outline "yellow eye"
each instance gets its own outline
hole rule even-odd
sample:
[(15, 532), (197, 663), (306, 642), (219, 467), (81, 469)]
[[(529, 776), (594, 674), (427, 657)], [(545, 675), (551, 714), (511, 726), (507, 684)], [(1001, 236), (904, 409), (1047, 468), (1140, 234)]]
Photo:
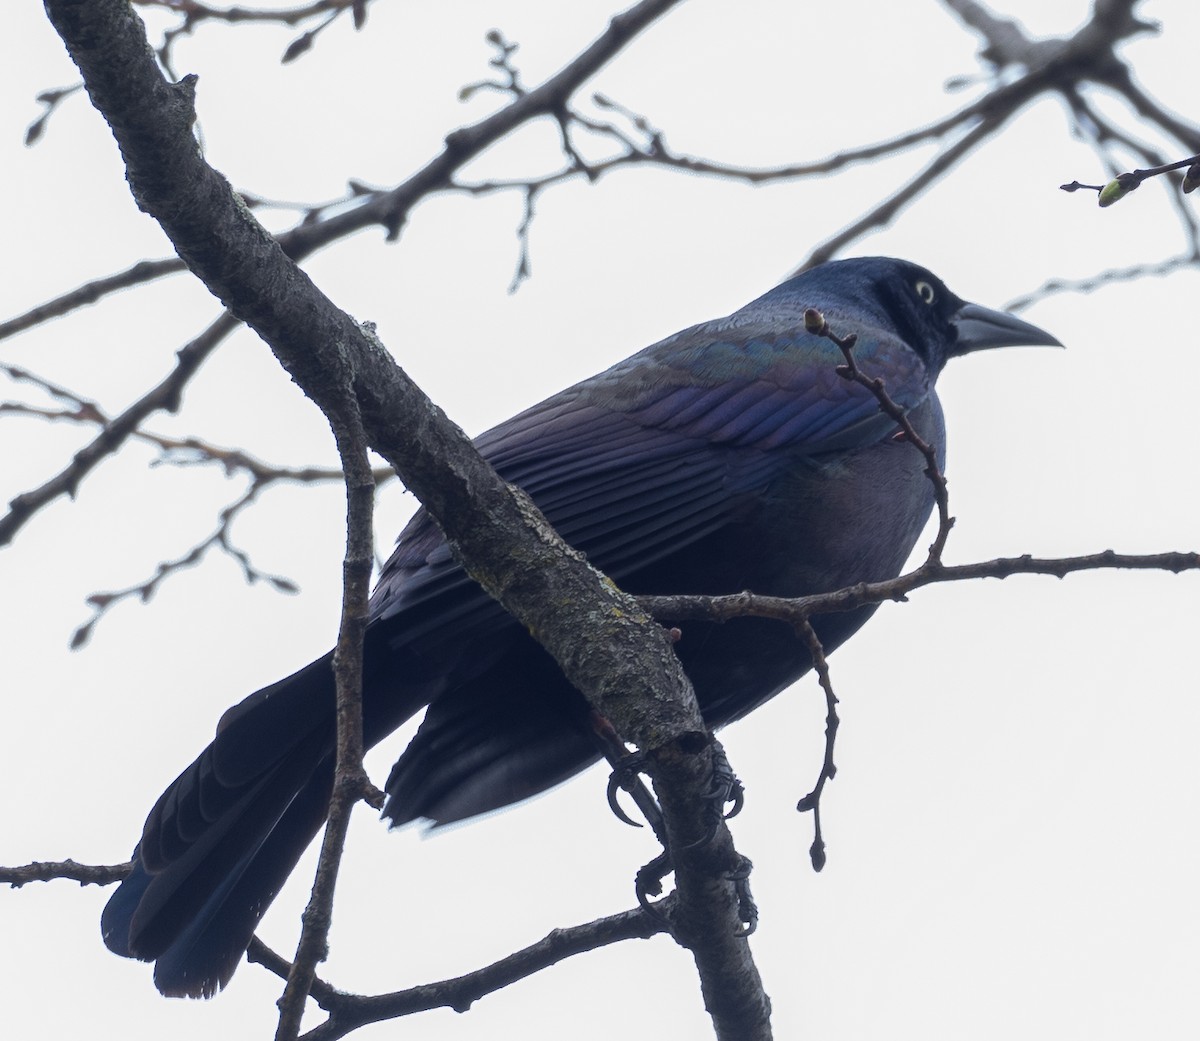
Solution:
[(934, 287), (929, 283), (925, 281), (920, 281), (915, 284), (915, 290), (920, 299), (927, 305), (931, 304), (935, 301), (936, 293)]

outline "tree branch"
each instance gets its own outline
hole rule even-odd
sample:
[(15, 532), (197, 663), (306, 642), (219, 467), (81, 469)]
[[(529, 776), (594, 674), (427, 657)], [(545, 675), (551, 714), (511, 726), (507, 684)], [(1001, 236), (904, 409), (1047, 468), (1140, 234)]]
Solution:
[[(464, 1013), (479, 999), (574, 956), (630, 939), (646, 939), (667, 931), (666, 922), (637, 908), (580, 925), (551, 931), (545, 938), (489, 965), (458, 977), (380, 995), (356, 995), (339, 991), (320, 981), (313, 989), (314, 998), (330, 1015), (326, 1022), (302, 1035), (305, 1041), (334, 1041), (363, 1026), (443, 1007)], [(267, 966), (274, 972), (285, 976), (289, 969), (288, 963), (256, 940), (249, 957)]]
[(69, 859), (61, 862), (35, 862), (15, 867), (0, 867), (0, 884), (7, 884), (14, 888), (19, 888), (31, 882), (43, 882), (61, 879), (74, 880), (83, 885), (106, 885), (123, 880), (132, 870), (132, 862), (115, 865), (87, 865)]
[(908, 593), (928, 585), (991, 578), (1003, 579), (1015, 575), (1050, 575), (1060, 578), (1082, 571), (1117, 569), (1166, 571), (1177, 574), (1187, 571), (1200, 571), (1200, 552), (1185, 551), (1143, 555), (1119, 554), (1110, 549), (1093, 554), (1062, 558), (1038, 558), (1028, 555), (957, 565), (929, 563), (891, 580), (860, 584), (833, 592), (796, 598), (769, 597), (747, 592), (723, 596), (638, 596), (638, 603), (653, 616), (675, 620), (699, 620), (722, 622), (739, 617), (771, 618), (795, 626), (802, 625), (814, 615), (851, 610), (870, 604), (906, 600)]
[[(277, 239), (286, 256), (298, 261), (329, 244), (366, 227), (382, 225), (391, 239), (397, 238), (410, 209), (427, 194), (450, 187), (455, 172), (523, 123), (561, 111), (570, 95), (646, 27), (681, 0), (645, 0), (612, 19), (606, 31), (558, 73), (533, 90), (523, 93), (498, 113), (448, 134), (443, 151), (395, 189), (365, 194), (362, 204), (319, 222), (303, 222)], [(215, 344), (235, 326), (224, 316), (179, 353), (180, 363), (175, 373), (115, 420), (110, 429), (75, 457), (68, 467), (42, 485), (12, 500), (8, 514), (0, 518), (0, 546), (6, 545), (39, 509), (63, 495), (73, 495), (81, 479), (103, 458), (115, 451), (142, 419), (161, 408), (175, 411), (183, 388)], [(153, 94), (139, 100), (118, 89), (111, 95), (114, 101), (132, 105), (138, 115), (161, 104), (191, 125), (195, 118), (190, 98), (195, 86), (193, 78), (168, 86), (157, 68), (143, 70), (138, 83)], [(38, 322), (86, 301), (90, 286), (105, 285), (109, 279), (102, 279), (63, 296), (12, 320), (25, 329), (36, 322), (29, 316), (43, 312)], [(229, 193), (229, 184), (219, 177), (219, 184), (208, 181), (208, 193)], [(265, 240), (255, 246), (259, 254), (270, 249)], [(92, 55), (93, 65), (102, 67), (103, 55)], [(132, 276), (127, 272), (109, 277), (118, 280)]]
[[(702, 805), (712, 771), (712, 748), (692, 691), (664, 631), (556, 535), (527, 496), (500, 481), (466, 438), (351, 319), (331, 304), (238, 200), (225, 180), (203, 161), (192, 134), (194, 78), (168, 84), (153, 60), (140, 23), (121, 0), (46, 0), (47, 11), (81, 71), (93, 103), (108, 120), (124, 158), (137, 205), (158, 219), (181, 257), (227, 307), (265, 340), (293, 378), (336, 424), (342, 418), (341, 387), (353, 386), (366, 436), (439, 522), (457, 559), (545, 645), (571, 682), (625, 737), (646, 752), (671, 835), (687, 834), (695, 825), (675, 818), (676, 810)], [(743, 938), (737, 940), (738, 958), (730, 963), (699, 944), (713, 936), (735, 937), (739, 924), (732, 882), (705, 876), (711, 868), (697, 854), (679, 857), (675, 884), (684, 897), (679, 910), (705, 926), (690, 933), (705, 993), (739, 997), (739, 1008), (767, 1004)], [(566, 95), (672, 4), (666, 0), (645, 0), (612, 20), (607, 30), (568, 67), (508, 107), (510, 121), (556, 110)], [(513, 124), (495, 119), (450, 134), (444, 155), (411, 180), (415, 191), (446, 180), (467, 153), (483, 148)], [(725, 1009), (713, 1018), (721, 1038), (766, 1038), (770, 1030), (760, 1017), (743, 1031)], [(411, 202), (397, 195), (383, 217), (397, 233)], [(733, 847), (722, 821), (714, 840), (715, 848)], [(674, 791), (679, 779), (696, 786), (692, 791)]]
[(139, 261), (124, 271), (92, 280), (0, 324), (0, 341), (4, 339), (98, 301), (115, 292), (134, 286), (146, 284), (164, 276), (186, 270), (185, 265), (177, 257), (164, 259)]
[(11, 500), (8, 513), (0, 518), (0, 547), (9, 544), (23, 526), (43, 507), (63, 495), (74, 496), (82, 479), (100, 462), (118, 450), (125, 441), (135, 434), (140, 423), (148, 416), (163, 410), (174, 412), (179, 408), (182, 392), (187, 383), (211, 353), (238, 325), (238, 321), (226, 312), (177, 354), (175, 369), (158, 384), (105, 426), (95, 439), (76, 454), (68, 466), (38, 487)]
[(334, 660), (336, 692), (336, 739), (335, 768), (329, 812), (310, 901), (302, 917), (302, 930), (296, 953), (279, 1006), (281, 1012), (275, 1041), (292, 1041), (298, 1036), (307, 998), (313, 983), (317, 963), (326, 957), (337, 876), (354, 805), (362, 798), (377, 809), (383, 808), (384, 795), (370, 783), (363, 766), (362, 686), (364, 637), (369, 617), (369, 598), (373, 559), (373, 512), (375, 485), (369, 462), (366, 438), (351, 381), (346, 381), (342, 411), (330, 417), (346, 477), (347, 527), (342, 614)]

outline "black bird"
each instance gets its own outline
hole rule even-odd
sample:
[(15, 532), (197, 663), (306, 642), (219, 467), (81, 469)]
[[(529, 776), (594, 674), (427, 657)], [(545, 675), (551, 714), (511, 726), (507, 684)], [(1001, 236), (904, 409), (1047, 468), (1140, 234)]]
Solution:
[[(856, 362), (869, 375), (880, 376), (919, 434), (943, 452), (945, 437), (935, 382), (948, 358), (983, 348), (1059, 341), (1018, 318), (962, 301), (926, 269), (892, 258), (864, 258), (826, 264), (791, 279), (731, 315), (686, 329), (535, 406), (477, 438), (477, 447), (504, 478), (526, 489), (563, 537), (631, 594), (719, 594), (748, 590), (784, 596), (811, 594), (898, 575), (931, 512), (933, 497), (921, 454), (904, 441), (868, 391), (836, 374), (841, 352), (829, 341), (804, 330), (804, 310), (817, 307), (838, 334), (857, 333)], [(537, 643), (454, 562), (436, 525), (421, 510), (406, 527), (374, 593), (365, 651), (363, 702), (366, 743), (372, 746), (427, 705), (424, 723), (388, 777), (385, 815), (392, 823), (457, 821), (524, 799), (576, 774), (598, 758), (583, 700)], [(247, 698), (224, 714), (212, 743), (175, 780), (152, 808), (133, 856), (134, 869), (110, 900), (101, 918), (104, 941), (118, 955), (156, 962), (155, 983), (165, 995), (210, 996), (229, 981), (261, 917), (325, 819), (331, 784), (334, 742), (332, 657), (327, 656)], [(719, 626), (687, 621), (677, 649), (708, 724), (716, 728), (740, 717), (794, 682), (812, 664), (804, 643), (781, 623), (745, 618)], [(861, 627), (874, 607), (817, 618), (819, 638), (830, 651)]]

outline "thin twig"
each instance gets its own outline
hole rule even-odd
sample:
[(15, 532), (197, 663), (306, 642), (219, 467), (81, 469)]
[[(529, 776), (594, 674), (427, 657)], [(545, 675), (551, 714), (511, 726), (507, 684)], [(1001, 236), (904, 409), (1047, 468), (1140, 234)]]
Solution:
[[(665, 922), (636, 908), (581, 925), (554, 930), (541, 940), (491, 964), (462, 976), (386, 994), (363, 996), (328, 990), (318, 998), (318, 1003), (331, 1014), (327, 1021), (303, 1035), (303, 1041), (336, 1041), (362, 1026), (438, 1008), (448, 1008), (464, 1013), (479, 999), (576, 955), (631, 939), (647, 939), (666, 930)], [(255, 948), (255, 959), (259, 960), (260, 949)]]
[(833, 689), (830, 671), (822, 643), (810, 622), (806, 619), (798, 628), (807, 645), (826, 701), (826, 720), (824, 754), (821, 769), (813, 789), (797, 803), (797, 811), (802, 812), (812, 812), (814, 821), (814, 839), (809, 849), (810, 860), (814, 870), (818, 872), (826, 865), (827, 857), (821, 822), (821, 800), (826, 783), (834, 778), (837, 772), (834, 756), (836, 737), (840, 722), (837, 710), (838, 699)]
[(306, 1002), (313, 983), (317, 963), (326, 957), (338, 873), (353, 806), (365, 797), (376, 809), (382, 808), (384, 795), (372, 786), (363, 767), (362, 683), (364, 638), (369, 616), (369, 597), (373, 560), (373, 511), (375, 487), (369, 461), (367, 438), (353, 389), (353, 380), (348, 373), (344, 383), (343, 407), (331, 419), (347, 484), (347, 527), (342, 614), (334, 661), (336, 692), (336, 750), (334, 780), (328, 816), (311, 897), (302, 917), (302, 933), (282, 997), (276, 1041), (294, 1041), (298, 1036)]
[(857, 334), (840, 336), (831, 329), (823, 314), (814, 308), (808, 308), (804, 315), (805, 328), (811, 333), (831, 340), (841, 351), (846, 363), (836, 368), (839, 375), (864, 387), (876, 398), (880, 410), (899, 426), (906, 440), (920, 452), (926, 461), (925, 473), (932, 484), (939, 516), (938, 530), (928, 553), (927, 565), (939, 565), (954, 519), (949, 512), (948, 485), (941, 468), (936, 447), (923, 439), (913, 425), (907, 413), (889, 396), (883, 378), (869, 376), (861, 371), (853, 355), (853, 348), (857, 341)]
[(1061, 578), (1077, 572), (1114, 569), (1163, 571), (1175, 574), (1200, 570), (1200, 552), (1189, 551), (1139, 555), (1108, 551), (1062, 558), (1040, 558), (1027, 555), (956, 565), (926, 563), (894, 579), (860, 584), (831, 592), (795, 598), (772, 597), (746, 592), (721, 596), (637, 596), (638, 603), (655, 617), (677, 621), (696, 620), (722, 622), (741, 617), (772, 618), (798, 627), (814, 615), (851, 610), (888, 601), (903, 601), (916, 589), (935, 584), (991, 578), (1003, 579), (1016, 575), (1047, 575)]
[(96, 303), (110, 294), (133, 286), (146, 284), (164, 276), (186, 270), (184, 263), (177, 258), (140, 261), (124, 271), (90, 281), (0, 324), (0, 341), (35, 326), (70, 313), (82, 307)]
[(1110, 285), (1133, 281), (1147, 277), (1162, 277), (1185, 268), (1200, 266), (1200, 251), (1194, 251), (1158, 261), (1134, 264), (1117, 268), (1108, 268), (1089, 276), (1075, 279), (1063, 278), (1048, 279), (1038, 287), (1005, 303), (1004, 310), (1019, 312), (1048, 297), (1060, 293), (1081, 293), (1086, 294)]
[(0, 867), (0, 884), (7, 884), (14, 888), (19, 888), (31, 882), (44, 882), (62, 879), (76, 881), (83, 885), (108, 885), (122, 880), (133, 870), (132, 862), (114, 865), (87, 865), (69, 859), (61, 862), (36, 862), (14, 867)]
[(86, 601), (92, 612), (92, 616), (76, 628), (70, 639), (70, 647), (77, 650), (89, 641), (98, 622), (119, 603), (134, 597), (145, 604), (151, 600), (165, 580), (178, 573), (199, 564), (211, 549), (219, 549), (237, 562), (247, 583), (265, 582), (278, 592), (293, 594), (300, 590), (295, 582), (287, 577), (263, 571), (254, 565), (248, 553), (233, 544), (230, 529), (237, 516), (255, 501), (262, 491), (271, 481), (253, 481), (244, 492), (219, 512), (217, 525), (214, 531), (180, 556), (158, 563), (153, 574), (147, 579), (116, 590), (97, 591), (87, 596)]
[(951, 171), (976, 148), (995, 135), (1025, 101), (1016, 99), (1003, 114), (992, 113), (982, 119), (951, 144), (947, 146), (917, 174), (866, 213), (813, 249), (803, 263), (795, 269), (794, 273), (809, 269), (834, 258), (844, 248), (872, 230), (886, 226), (909, 203), (925, 192), (939, 179)]
[[(682, 0), (645, 0), (612, 19), (603, 33), (555, 74), (496, 113), (448, 135), (443, 150), (402, 184), (391, 190), (362, 196), (362, 203), (315, 222), (303, 222), (277, 238), (280, 247), (294, 260), (302, 259), (323, 246), (371, 225), (383, 225), (391, 239), (397, 238), (411, 208), (429, 194), (450, 188), (455, 172), (518, 126), (562, 109), (570, 95), (646, 27)], [(218, 341), (237, 325), (227, 314), (183, 350), (175, 373), (124, 413), (58, 475), (11, 501), (9, 512), (0, 519), (0, 546), (6, 545), (41, 508), (63, 495), (73, 495), (80, 481), (101, 459), (114, 452), (146, 416), (163, 407), (173, 411), (187, 381)]]
[(178, 352), (175, 366), (170, 374), (110, 422), (92, 442), (76, 454), (68, 466), (41, 485), (10, 500), (8, 512), (0, 520), (0, 546), (8, 545), (21, 529), (40, 509), (63, 495), (74, 496), (81, 481), (99, 462), (113, 454), (135, 432), (146, 417), (158, 411), (177, 411), (183, 389), (208, 356), (240, 324), (227, 311), (197, 337)]

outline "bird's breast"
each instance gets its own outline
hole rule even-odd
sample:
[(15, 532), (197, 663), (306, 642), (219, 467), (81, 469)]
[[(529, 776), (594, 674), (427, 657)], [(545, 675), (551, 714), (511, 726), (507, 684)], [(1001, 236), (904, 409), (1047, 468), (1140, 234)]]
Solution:
[[(736, 520), (624, 584), (634, 593), (719, 595), (749, 590), (762, 594), (791, 597), (831, 591), (866, 581), (886, 580), (900, 574), (930, 516), (935, 499), (922, 454), (909, 442), (891, 438), (857, 450), (820, 457), (797, 456), (781, 475)], [(788, 624), (762, 619), (740, 619), (719, 625), (686, 620), (677, 622), (683, 636), (676, 647), (709, 722), (718, 726), (742, 715), (793, 682), (812, 665), (807, 648)], [(834, 649), (864, 623), (874, 607), (823, 616), (813, 622), (827, 651)], [(940, 405), (933, 396), (910, 416), (917, 433), (940, 448), (945, 438)]]

